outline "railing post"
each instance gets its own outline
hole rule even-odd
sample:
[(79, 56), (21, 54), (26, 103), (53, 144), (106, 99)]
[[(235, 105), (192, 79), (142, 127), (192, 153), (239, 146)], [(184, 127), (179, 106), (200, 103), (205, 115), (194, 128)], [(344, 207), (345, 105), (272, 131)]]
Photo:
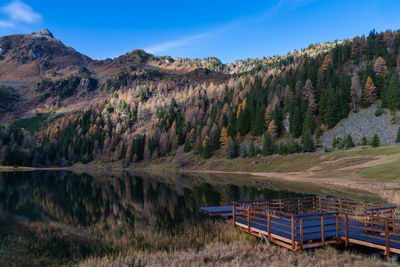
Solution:
[(301, 213), (301, 205), (302, 201), (301, 203), (300, 199), (298, 199), (298, 213)]
[(345, 217), (345, 245), (347, 246), (349, 245), (348, 234), (348, 214), (346, 214)]
[(321, 215), (321, 236), (322, 246), (325, 246), (325, 242), (324, 227), (324, 217), (325, 216)]
[(236, 226), (235, 221), (235, 203), (233, 203), (232, 210), (233, 225), (235, 227)]
[(270, 210), (268, 210), (267, 219), (268, 217), (268, 241), (271, 242), (272, 240), (271, 233), (270, 224), (271, 226), (270, 221)]
[(312, 201), (312, 205), (314, 206), (312, 206), (313, 210), (312, 212), (315, 212), (315, 208), (316, 210), (315, 205), (316, 197), (314, 197)]
[(385, 218), (385, 239), (386, 247), (385, 254), (387, 258), (390, 258), (390, 252), (389, 239), (388, 218)]
[(294, 221), (294, 217), (292, 214), (291, 219), (291, 234), (292, 250), (296, 249), (295, 248), (295, 236)]
[(247, 211), (248, 215), (247, 213), (248, 217), (248, 219), (247, 217), (248, 221), (248, 231), (250, 234), (250, 206), (248, 206), (248, 213)]
[(322, 212), (321, 199), (320, 197), (319, 199), (319, 212), (321, 213)]
[(303, 249), (303, 219), (301, 216), (300, 221), (300, 251), (304, 250)]
[(339, 221), (339, 215), (340, 214), (336, 213), (336, 234), (337, 244), (339, 244), (340, 240), (340, 235), (339, 230), (340, 232)]

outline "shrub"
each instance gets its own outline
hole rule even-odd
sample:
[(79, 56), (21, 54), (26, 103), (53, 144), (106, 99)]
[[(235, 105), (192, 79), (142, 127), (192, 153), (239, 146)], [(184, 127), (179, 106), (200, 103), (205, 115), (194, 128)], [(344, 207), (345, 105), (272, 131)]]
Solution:
[(379, 105), (377, 110), (375, 112), (375, 116), (378, 117), (384, 114), (385, 113), (383, 108)]
[(376, 133), (373, 137), (372, 141), (371, 142), (371, 146), (374, 147), (378, 147), (380, 144), (380, 140), (378, 136), (377, 135)]
[(396, 143), (400, 143), (400, 128), (399, 126), (397, 134)]
[(346, 148), (353, 148), (355, 146), (352, 138), (350, 134), (349, 133), (346, 137), (344, 144)]
[(368, 144), (368, 141), (366, 137), (364, 136), (362, 139), (362, 145), (364, 146)]

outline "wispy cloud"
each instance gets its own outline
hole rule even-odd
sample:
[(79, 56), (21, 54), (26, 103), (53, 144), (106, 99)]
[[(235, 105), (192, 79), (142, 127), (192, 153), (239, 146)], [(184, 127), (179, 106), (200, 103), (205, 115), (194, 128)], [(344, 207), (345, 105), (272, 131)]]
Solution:
[(214, 29), (206, 32), (185, 37), (156, 44), (152, 46), (145, 48), (145, 51), (154, 54), (164, 53), (172, 50), (178, 48), (189, 46), (202, 39), (211, 38), (215, 36), (219, 33), (226, 31), (230, 29), (242, 26), (246, 24), (252, 24), (257, 23), (266, 19), (271, 19), (281, 13), (286, 11), (295, 9), (299, 7), (307, 5), (316, 0), (278, 0), (276, 4), (267, 9), (260, 13), (256, 14), (252, 16), (239, 18), (226, 23), (221, 26)]
[(42, 16), (36, 12), (28, 5), (19, 0), (13, 0), (13, 1), (4, 6), (0, 7), (0, 13), (6, 18), (0, 20), (0, 28), (15, 28), (21, 24), (32, 24), (40, 22), (42, 20)]
[(161, 43), (145, 48), (146, 51), (153, 54), (161, 53), (177, 48), (183, 47), (189, 45), (195, 41), (201, 39), (206, 38), (210, 36), (210, 33), (204, 33), (200, 34), (194, 35), (180, 39), (174, 40), (169, 41)]

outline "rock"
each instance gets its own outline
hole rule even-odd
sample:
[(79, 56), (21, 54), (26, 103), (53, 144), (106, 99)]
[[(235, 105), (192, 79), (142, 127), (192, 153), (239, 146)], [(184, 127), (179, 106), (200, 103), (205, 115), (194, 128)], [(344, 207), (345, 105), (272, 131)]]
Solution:
[(382, 145), (394, 144), (399, 126), (400, 125), (392, 124), (392, 116), (388, 110), (385, 110), (384, 114), (378, 117), (375, 114), (378, 107), (375, 105), (358, 113), (349, 114), (349, 117), (343, 120), (336, 126), (323, 134), (320, 139), (320, 146), (326, 148), (326, 152), (332, 150), (332, 141), (335, 136), (340, 138), (343, 141), (348, 134), (351, 134), (354, 144), (361, 143), (364, 136), (369, 140), (371, 140), (374, 134), (377, 134)]
[(254, 165), (258, 163), (257, 161), (253, 160), (251, 163), (251, 165)]
[(44, 29), (40, 30), (41, 31), (31, 33), (31, 36), (34, 37), (39, 38), (54, 39), (53, 34), (47, 29)]

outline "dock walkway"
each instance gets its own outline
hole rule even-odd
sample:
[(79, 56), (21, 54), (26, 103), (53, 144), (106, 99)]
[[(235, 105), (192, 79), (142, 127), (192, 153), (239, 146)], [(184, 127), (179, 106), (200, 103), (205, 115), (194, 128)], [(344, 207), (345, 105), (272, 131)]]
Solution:
[(203, 213), (213, 217), (222, 214), (226, 216), (231, 214), (233, 219), (233, 225), (245, 232), (295, 251), (300, 252), (308, 248), (325, 246), (329, 244), (336, 244), (343, 243), (347, 246), (353, 244), (371, 247), (385, 251), (385, 255), (389, 258), (391, 253), (400, 254), (400, 219), (396, 218), (396, 207), (371, 203), (315, 196), (311, 197), (254, 201), (234, 201), (232, 207), (228, 206), (203, 208)]

